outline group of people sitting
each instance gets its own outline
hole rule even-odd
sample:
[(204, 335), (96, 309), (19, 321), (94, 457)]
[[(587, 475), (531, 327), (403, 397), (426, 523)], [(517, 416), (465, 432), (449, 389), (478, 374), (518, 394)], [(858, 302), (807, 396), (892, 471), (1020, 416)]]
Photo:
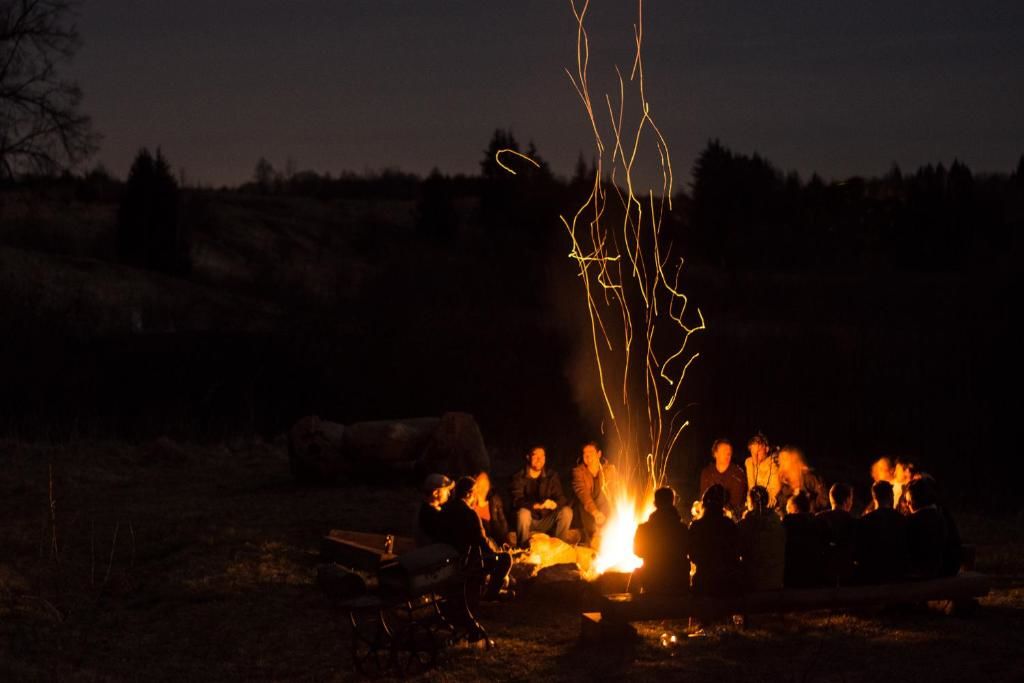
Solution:
[(701, 498), (693, 507), (693, 521), (687, 526), (675, 506), (675, 493), (668, 487), (655, 492), (655, 510), (635, 534), (634, 553), (645, 561), (635, 578), (645, 592), (691, 592), (715, 596), (781, 589), (875, 583), (956, 575), (960, 565), (960, 536), (949, 510), (940, 504), (934, 479), (918, 470), (911, 461), (880, 459), (872, 465), (871, 503), (861, 516), (854, 515), (853, 487), (844, 483), (833, 484), (826, 494), (822, 480), (808, 467), (799, 449), (788, 446), (770, 454), (767, 440), (761, 434), (749, 439), (745, 471), (732, 462), (732, 446), (728, 440), (717, 440), (712, 447), (713, 460), (701, 474)]
[[(872, 467), (871, 503), (861, 516), (853, 514), (854, 494), (849, 484), (837, 483), (828, 488), (807, 464), (800, 449), (790, 446), (772, 451), (765, 436), (758, 434), (747, 442), (748, 455), (742, 468), (733, 462), (733, 445), (723, 438), (712, 445), (712, 462), (700, 473), (700, 499), (691, 508), (692, 522), (687, 525), (677, 508), (674, 490), (661, 487), (654, 495), (655, 510), (636, 532), (633, 552), (645, 561), (633, 580), (645, 592), (691, 591), (712, 596), (783, 588), (885, 582), (956, 574), (960, 563), (960, 537), (952, 517), (938, 499), (934, 480), (909, 461), (881, 458)], [(596, 540), (611, 513), (610, 486), (616, 476), (614, 467), (606, 463), (598, 443), (586, 443), (572, 472), (572, 498), (566, 495), (557, 472), (547, 468), (544, 446), (528, 449), (523, 467), (511, 478), (510, 501), (514, 528), (510, 529), (503, 498), (492, 489), (487, 473), (454, 481), (442, 474), (431, 474), (424, 483), (424, 499), (415, 517), (417, 543), (446, 543), (479, 562), (486, 576), (485, 599), (499, 599), (512, 564), (511, 548), (528, 547), (532, 533), (542, 532), (570, 543)]]
[[(614, 468), (606, 463), (597, 442), (588, 442), (583, 447), (577, 464), (572, 471), (572, 500), (565, 493), (558, 473), (546, 467), (546, 452), (544, 446), (535, 446), (526, 451), (524, 467), (513, 475), (510, 490), (510, 500), (515, 529), (509, 527), (503, 498), (491, 488), (490, 478), (486, 472), (454, 481), (442, 474), (430, 474), (423, 483), (424, 499), (417, 512), (415, 527), (417, 544), (446, 543), (479, 561), (488, 575), (484, 599), (496, 599), (502, 596), (501, 588), (512, 564), (510, 548), (528, 548), (532, 533), (541, 532), (570, 543), (580, 540), (587, 543), (596, 536), (611, 512), (607, 485), (614, 476)], [(579, 531), (572, 529), (575, 517)]]

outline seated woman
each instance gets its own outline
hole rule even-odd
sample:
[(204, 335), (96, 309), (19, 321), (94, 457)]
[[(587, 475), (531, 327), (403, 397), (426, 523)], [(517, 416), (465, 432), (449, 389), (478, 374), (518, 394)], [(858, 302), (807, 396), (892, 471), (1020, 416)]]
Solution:
[(498, 545), (508, 543), (509, 529), (501, 496), (491, 488), (491, 482), (487, 472), (481, 472), (475, 477), (473, 510), (480, 519), (486, 533)]
[(725, 515), (726, 491), (720, 484), (714, 484), (705, 491), (702, 498), (703, 515), (692, 522), (689, 529), (689, 560), (697, 567), (691, 584), (694, 593), (718, 597), (734, 595), (739, 591), (739, 559), (737, 526)]
[(741, 578), (743, 591), (754, 592), (776, 590), (783, 588), (785, 562), (786, 536), (785, 530), (779, 517), (769, 505), (769, 493), (765, 487), (755, 486), (747, 495), (747, 511), (737, 526), (741, 567)]
[(644, 565), (633, 574), (644, 593), (670, 593), (685, 592), (689, 585), (688, 530), (675, 507), (675, 493), (671, 488), (665, 487), (657, 490), (654, 496), (655, 510), (645, 523), (639, 525), (634, 538), (634, 553), (644, 561)]

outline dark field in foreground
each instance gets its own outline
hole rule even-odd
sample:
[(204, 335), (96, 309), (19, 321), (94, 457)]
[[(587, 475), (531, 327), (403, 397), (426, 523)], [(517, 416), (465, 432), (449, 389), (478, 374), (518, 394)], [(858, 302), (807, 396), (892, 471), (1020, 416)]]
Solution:
[[(314, 586), (318, 537), (331, 526), (407, 534), (417, 496), (412, 487), (375, 488), (361, 484), (332, 489), (303, 489), (290, 482), (284, 443), (242, 440), (206, 447), (159, 439), (137, 447), (113, 442), (73, 442), (56, 445), (0, 441), (0, 680), (347, 680), (353, 678), (348, 658), (346, 625)], [(1024, 679), (1024, 538), (1019, 519), (985, 519), (964, 511), (959, 516), (965, 539), (978, 544), (978, 569), (998, 576), (998, 588), (975, 617), (965, 620), (928, 613), (818, 614), (757, 619), (742, 631), (724, 627), (712, 630), (707, 638), (685, 640), (675, 654), (658, 646), (661, 632), (683, 633), (683, 622), (640, 623), (641, 642), (630, 652), (586, 649), (578, 644), (578, 606), (524, 598), (519, 603), (485, 608), (482, 618), (499, 646), (491, 652), (453, 651), (425, 680), (618, 679), (788, 681), (1007, 681)], [(53, 515), (49, 490), (52, 465)]]

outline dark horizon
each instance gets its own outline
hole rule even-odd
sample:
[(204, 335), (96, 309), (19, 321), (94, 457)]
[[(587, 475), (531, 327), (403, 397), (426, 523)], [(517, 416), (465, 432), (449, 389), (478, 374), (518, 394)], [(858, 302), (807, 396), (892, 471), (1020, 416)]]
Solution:
[[(229, 1), (212, 8), (197, 3), (115, 2), (83, 4), (78, 23), (84, 45), (66, 69), (85, 92), (84, 108), (105, 138), (89, 165), (100, 163), (122, 178), (138, 148), (160, 146), (176, 169), (201, 184), (236, 185), (250, 179), (257, 160), (264, 156), (276, 166), (333, 173), (393, 167), (424, 176), (435, 166), (447, 173), (476, 174), (485, 144), (495, 128), (511, 128), (524, 145), (532, 140), (557, 174), (569, 175), (580, 151), (590, 157), (589, 127), (563, 68), (573, 64), (576, 32), (568, 3), (532, 1), (515, 5), (454, 2), (428, 9), (391, 2), (334, 4), (315, 1), (294, 5)], [(700, 149), (714, 137), (742, 153), (760, 153), (785, 170), (832, 179), (883, 174), (894, 162), (905, 169), (960, 159), (976, 172), (1012, 172), (1021, 154), (1020, 115), (1024, 110), (1024, 89), (1015, 86), (1024, 63), (1024, 9), (991, 2), (964, 8), (943, 0), (927, 10), (876, 4), (815, 3), (781, 9), (743, 1), (708, 8), (662, 2), (645, 2), (645, 61), (654, 116), (666, 134), (681, 188)], [(594, 92), (605, 93), (615, 63), (629, 69), (635, 4), (626, 2), (610, 10), (595, 3), (591, 10)]]

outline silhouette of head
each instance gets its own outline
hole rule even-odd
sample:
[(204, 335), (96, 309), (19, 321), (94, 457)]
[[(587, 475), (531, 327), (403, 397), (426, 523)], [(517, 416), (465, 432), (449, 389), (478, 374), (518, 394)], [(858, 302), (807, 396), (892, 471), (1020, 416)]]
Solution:
[(769, 494), (766, 488), (762, 486), (755, 486), (748, 492), (748, 509), (758, 513), (762, 513), (767, 509), (769, 498)]
[(929, 477), (928, 479), (920, 478), (913, 481), (909, 484), (906, 490), (911, 511), (916, 511), (931, 505), (936, 505), (938, 501), (934, 481)]
[(723, 486), (719, 484), (714, 484), (705, 491), (702, 497), (702, 506), (706, 516), (709, 514), (722, 514), (723, 509), (727, 498), (726, 492)]
[(831, 505), (833, 509), (840, 509), (849, 510), (852, 505), (852, 490), (850, 486), (841, 482), (837, 482), (830, 488), (829, 495)]
[(794, 514), (805, 513), (809, 513), (811, 508), (811, 502), (809, 497), (804, 491), (799, 491), (788, 500), (786, 508), (787, 513)]
[(873, 484), (871, 490), (873, 500), (876, 508), (892, 508), (894, 504), (893, 488), (891, 483), (887, 481), (881, 480)]
[(454, 488), (453, 496), (456, 500), (465, 501), (472, 497), (476, 481), (473, 477), (465, 476), (457, 481)]
[(656, 490), (654, 496), (654, 502), (655, 508), (659, 510), (673, 507), (675, 503), (675, 493), (673, 489), (669, 487), (663, 487)]

